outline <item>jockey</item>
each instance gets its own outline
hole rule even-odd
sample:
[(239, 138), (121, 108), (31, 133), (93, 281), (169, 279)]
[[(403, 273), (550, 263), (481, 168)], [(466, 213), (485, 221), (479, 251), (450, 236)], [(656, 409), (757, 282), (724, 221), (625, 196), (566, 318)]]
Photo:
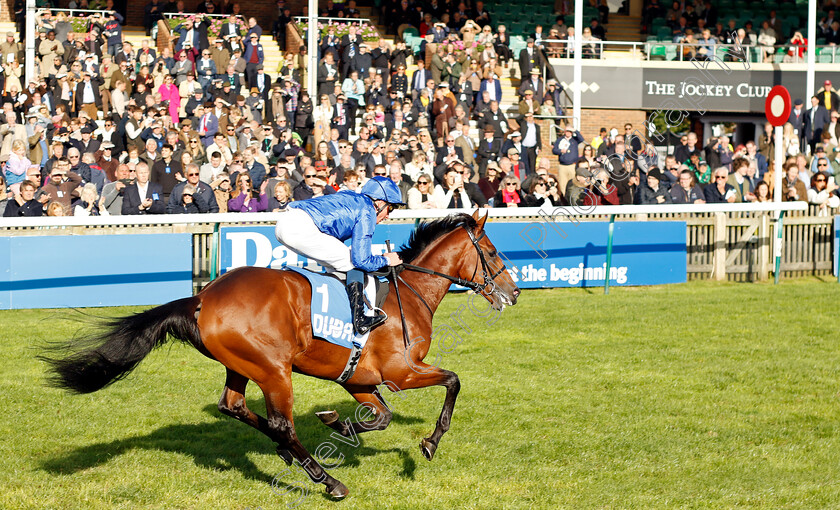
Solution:
[[(352, 312), (354, 328), (358, 334), (363, 334), (385, 321), (388, 317), (380, 310), (375, 310), (373, 315), (366, 315), (364, 307), (365, 289), (373, 309), (374, 280), (364, 274), (389, 266), (400, 265), (402, 261), (396, 251), (373, 256), (371, 242), (376, 225), (387, 218), (394, 205), (403, 205), (401, 193), (396, 184), (386, 177), (375, 176), (362, 187), (361, 193), (345, 191), (310, 199), (290, 203), (282, 217), (277, 223), (275, 232), (278, 240), (292, 251), (316, 261), (330, 271), (347, 272), (346, 284)], [(349, 248), (342, 242), (351, 238), (352, 242)]]

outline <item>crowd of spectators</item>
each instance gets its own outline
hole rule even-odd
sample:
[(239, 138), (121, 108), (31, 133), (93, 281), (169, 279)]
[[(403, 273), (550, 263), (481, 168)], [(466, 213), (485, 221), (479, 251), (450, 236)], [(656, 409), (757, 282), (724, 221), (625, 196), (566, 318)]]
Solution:
[[(802, 62), (808, 42), (800, 28), (804, 23), (807, 10), (803, 9), (798, 19), (800, 23), (789, 28), (773, 7), (765, 11), (762, 2), (754, 1), (749, 5), (755, 9), (753, 13), (761, 11), (755, 20), (744, 19), (735, 7), (726, 8), (724, 14), (709, 0), (680, 1), (668, 2), (664, 0), (647, 0), (643, 9), (642, 28), (644, 33), (653, 33), (657, 20), (663, 20), (674, 43), (683, 43), (683, 58), (700, 60), (714, 55), (716, 44), (734, 45), (735, 51), (729, 49), (729, 58), (745, 60), (749, 57), (745, 52), (738, 53), (738, 48), (757, 47), (761, 49), (761, 57), (764, 62), (774, 62), (773, 56), (779, 47), (784, 48), (783, 62)], [(817, 20), (817, 44), (832, 46), (840, 45), (840, 21), (837, 17), (837, 4), (832, 0), (822, 1)]]
[[(518, 55), (513, 55), (504, 25), (494, 26), (480, 0), (471, 5), (433, 0), (428, 6), (384, 1), (380, 12), (395, 33), (415, 25), (424, 41), (416, 55), (400, 41), (393, 48), (383, 39), (368, 43), (353, 25), (339, 38), (334, 25), (318, 35), (318, 69), (307, 69), (306, 46), (287, 49), (274, 77), (269, 74), (260, 38), (263, 30), (254, 18), (240, 18), (238, 3), (202, 3), (198, 10), (228, 15), (217, 36), (208, 34), (209, 18), (198, 13), (174, 28), (174, 43), (159, 52), (148, 39), (135, 48), (121, 36), (121, 18), (115, 11), (89, 18), (84, 36), (72, 32), (65, 17), (47, 12), (37, 20), (37, 79), (21, 84), (22, 47), (11, 32), (0, 46), (4, 66), (0, 126), (3, 183), (0, 203), (5, 216), (138, 214), (276, 211), (291, 201), (360, 188), (372, 175), (387, 175), (398, 184), (410, 208), (500, 207), (760, 200), (772, 194), (772, 170), (764, 149), (752, 143), (733, 148), (726, 137), (714, 138), (701, 148), (693, 132), (662, 165), (657, 150), (633, 134), (632, 125), (603, 131), (587, 145), (580, 133), (567, 126), (552, 147), (544, 147), (537, 116), (562, 118), (562, 89), (554, 79), (545, 80), (552, 44), (539, 26)], [(836, 165), (837, 98), (829, 84), (815, 99), (825, 114), (803, 113), (796, 139), (816, 155), (811, 159), (791, 153), (800, 184), (785, 192), (788, 198), (806, 200), (822, 181), (810, 177), (824, 170), (819, 155), (832, 142), (827, 165)], [(508, 70), (521, 78), (510, 109), (503, 112), (500, 77)], [(273, 35), (284, 45), (283, 30), (295, 14), (280, 0)], [(322, 16), (359, 17), (353, 0), (342, 5), (327, 3)], [(160, 13), (184, 8), (152, 0), (145, 10), (153, 22)], [(317, 97), (310, 98), (303, 86), (310, 71), (316, 74)], [(548, 33), (572, 36), (561, 15)], [(836, 191), (828, 177), (815, 199)], [(480, 136), (472, 138), (470, 125), (475, 124)], [(407, 74), (409, 60), (418, 68)], [(758, 185), (766, 180), (769, 194)], [(589, 33), (600, 28), (595, 19)]]

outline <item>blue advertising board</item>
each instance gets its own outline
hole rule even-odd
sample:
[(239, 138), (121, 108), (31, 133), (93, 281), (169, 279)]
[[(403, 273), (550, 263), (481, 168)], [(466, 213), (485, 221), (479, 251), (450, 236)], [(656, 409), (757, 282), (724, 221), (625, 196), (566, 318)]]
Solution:
[[(488, 237), (503, 255), (510, 274), (521, 288), (578, 287), (603, 286), (605, 274), (608, 222), (557, 223), (536, 221), (532, 222), (488, 222), (486, 226)], [(653, 222), (616, 222), (609, 284), (621, 286), (678, 283), (686, 281), (686, 222), (657, 221)], [(220, 257), (222, 273), (242, 265), (278, 268), (293, 265), (319, 271), (324, 269), (315, 262), (298, 255), (276, 241), (273, 227), (248, 226), (244, 227), (221, 227)], [(393, 246), (399, 246), (407, 240), (414, 226), (410, 224), (384, 224), (377, 227), (373, 240), (374, 253), (385, 253), (385, 240), (390, 240)]]
[(157, 304), (192, 295), (192, 246), (191, 233), (177, 234), (50, 236), (34, 236), (0, 237), (0, 263), (4, 269), (0, 275), (0, 309), (80, 307)]

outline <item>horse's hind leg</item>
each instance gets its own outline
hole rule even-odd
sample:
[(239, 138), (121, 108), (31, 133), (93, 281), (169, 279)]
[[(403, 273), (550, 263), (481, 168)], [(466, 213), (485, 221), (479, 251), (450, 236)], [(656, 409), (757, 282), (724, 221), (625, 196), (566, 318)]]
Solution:
[(345, 497), (349, 491), (343, 484), (328, 474), (318, 462), (314, 459), (300, 442), (295, 432), (292, 412), (293, 404), (291, 372), (277, 374), (261, 385), (265, 398), (268, 418), (267, 424), (272, 436), (280, 445), (288, 450), (315, 483), (323, 483), (328, 494), (339, 499)]
[[(386, 403), (375, 386), (345, 386), (346, 390), (366, 409), (365, 413), (374, 415), (373, 419), (354, 422), (347, 420), (343, 422), (339, 420), (339, 414), (335, 411), (326, 411), (315, 413), (324, 424), (337, 431), (343, 436), (350, 436), (363, 432), (375, 430), (384, 430), (389, 424), (392, 418), (392, 414)], [(357, 408), (356, 414), (357, 418), (362, 410)]]
[[(230, 416), (257, 429), (273, 439), (275, 439), (269, 427), (266, 419), (247, 408), (245, 397), (245, 389), (249, 379), (234, 371), (227, 368), (227, 373), (225, 387), (221, 396), (218, 406), (219, 411), (226, 415)], [(290, 466), (293, 461), (291, 454), (285, 449), (278, 445), (277, 450), (278, 455)]]

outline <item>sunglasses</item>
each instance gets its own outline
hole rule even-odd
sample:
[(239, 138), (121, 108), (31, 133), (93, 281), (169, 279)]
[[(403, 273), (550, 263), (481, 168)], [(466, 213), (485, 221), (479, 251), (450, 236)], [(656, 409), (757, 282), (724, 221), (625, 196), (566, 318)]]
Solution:
[(386, 176), (386, 173), (374, 173), (375, 176)]
[(427, 181), (418, 181), (418, 185), (427, 185), (430, 183)]
[(313, 178), (317, 176), (316, 174), (307, 174), (303, 176), (306, 178)]
[(386, 209), (387, 209), (389, 213), (394, 211), (396, 208), (396, 206), (392, 204), (386, 204), (388, 205), (382, 207), (378, 209), (377, 213), (378, 213)]
[(246, 177), (244, 177), (240, 179), (242, 180), (240, 181), (245, 182), (250, 182), (250, 179)]
[(716, 176), (715, 179), (718, 180), (724, 180), (728, 178), (725, 176)]
[(815, 183), (816, 182), (826, 182), (826, 179), (819, 178), (821, 179), (816, 179)]
[(233, 162), (236, 163), (242, 163), (245, 161), (241, 159), (234, 159)]
[(198, 142), (195, 140), (191, 140), (190, 142), (191, 144), (195, 144)]
[(199, 176), (199, 173), (190, 173), (188, 174), (186, 175), (188, 176)]
[(516, 183), (512, 182), (508, 182), (510, 183), (506, 183), (506, 186), (516, 186)]

